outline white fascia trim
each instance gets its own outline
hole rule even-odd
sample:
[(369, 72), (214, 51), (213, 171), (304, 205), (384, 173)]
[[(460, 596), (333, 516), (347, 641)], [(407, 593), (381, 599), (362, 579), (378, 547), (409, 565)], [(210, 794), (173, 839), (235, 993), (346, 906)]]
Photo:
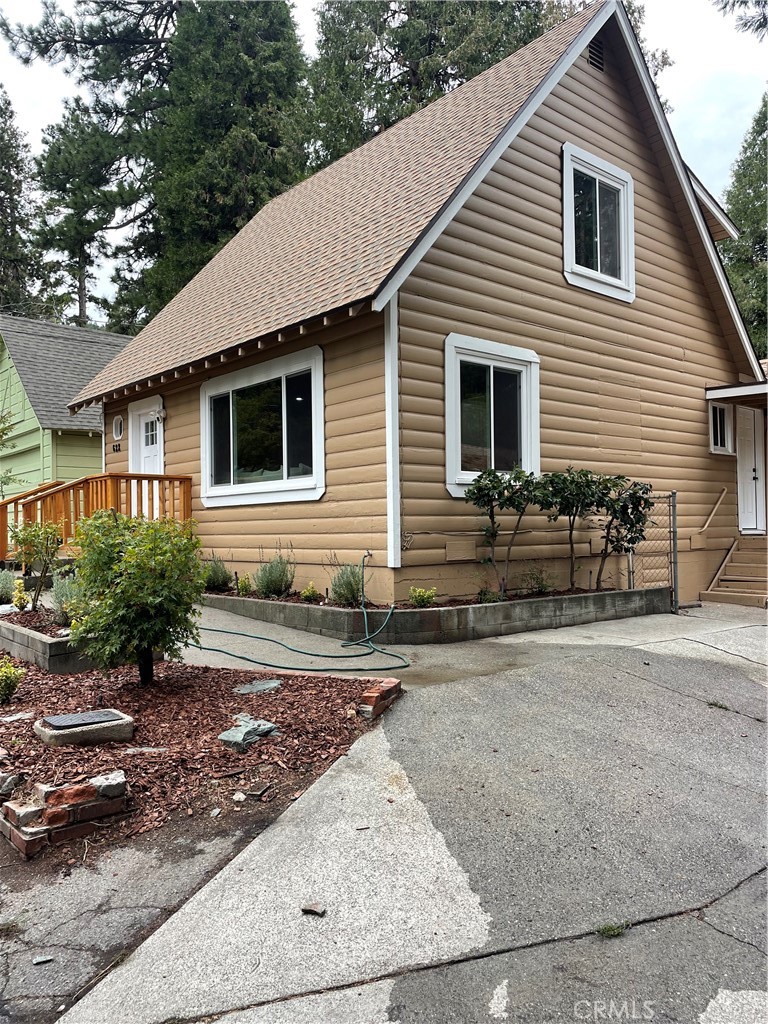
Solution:
[(540, 472), (540, 358), (535, 351), (484, 339), (452, 333), (445, 338), (445, 399), (446, 489), (452, 497), (463, 498), (467, 487), (479, 474), (462, 472), (460, 461), (460, 386), (459, 363), (462, 357), (489, 364), (514, 366), (521, 374), (520, 399), (521, 455), (522, 469), (538, 476)]
[[(323, 352), (319, 346), (314, 346), (289, 355), (276, 358), (208, 380), (200, 386), (200, 431), (201, 503), (205, 508), (231, 507), (247, 505), (319, 500), (325, 492), (325, 442)], [(305, 370), (311, 369), (313, 416), (313, 455), (314, 471), (312, 476), (279, 481), (272, 480), (259, 483), (214, 486), (208, 483), (210, 476), (209, 444), (210, 440), (209, 399), (214, 395), (230, 392), (257, 382)]]
[(733, 222), (707, 189), (690, 168), (686, 168), (691, 180), (694, 193), (698, 199), (707, 209), (733, 240), (738, 240), (741, 233)]
[(729, 398), (742, 398), (768, 396), (768, 381), (763, 381), (756, 384), (712, 387), (705, 389), (705, 395), (707, 399), (717, 402), (719, 400)]
[(401, 548), (401, 502), (400, 469), (399, 406), (399, 350), (398, 295), (396, 292), (384, 309), (384, 346), (385, 402), (387, 524), (387, 567), (398, 568), (402, 565)]
[(384, 285), (373, 299), (372, 307), (376, 312), (384, 309), (436, 241), (536, 111), (540, 105), (554, 89), (595, 35), (617, 10), (617, 0), (608, 0), (572, 43), (557, 62), (548, 76), (533, 92), (513, 120), (485, 156), (475, 167), (449, 203), (405, 259), (400, 267)]
[[(563, 249), (564, 275), (569, 284), (630, 303), (635, 299), (634, 193), (632, 176), (623, 169), (570, 143), (563, 143), (562, 149)], [(606, 181), (618, 190), (620, 207), (620, 233), (622, 278), (613, 278), (577, 264), (575, 256), (574, 209), (574, 191), (573, 170), (574, 166), (601, 180)]]
[[(154, 411), (158, 413), (162, 412), (163, 406), (162, 396), (156, 395), (127, 404), (129, 473), (141, 472), (140, 463), (140, 455), (138, 447), (141, 439), (135, 425), (137, 417), (141, 414)], [(164, 419), (158, 415), (158, 441), (161, 463), (161, 474), (165, 472), (164, 425)]]
[(710, 234), (698, 205), (689, 174), (679, 152), (631, 25), (622, 4), (614, 5), (618, 26), (623, 36), (660, 133), (668, 152), (682, 190), (690, 209), (715, 275), (724, 297), (743, 347), (748, 362), (757, 380), (763, 380), (763, 374), (745, 328)]

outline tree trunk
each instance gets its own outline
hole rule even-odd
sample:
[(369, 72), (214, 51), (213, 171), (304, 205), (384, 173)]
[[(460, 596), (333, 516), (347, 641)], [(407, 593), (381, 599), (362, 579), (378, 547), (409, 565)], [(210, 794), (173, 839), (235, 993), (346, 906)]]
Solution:
[(570, 559), (570, 586), (569, 588), (572, 592), (575, 588), (575, 553), (573, 537), (575, 526), (575, 517), (574, 520), (569, 522), (569, 537)]
[(137, 661), (139, 672), (139, 677), (141, 685), (150, 685), (154, 679), (154, 666), (153, 651), (151, 647), (147, 647), (138, 652)]
[(77, 320), (78, 326), (84, 327), (88, 324), (87, 313), (87, 291), (86, 284), (87, 262), (86, 258), (85, 247), (81, 245), (79, 254), (78, 263), (77, 291), (78, 293), (78, 313)]

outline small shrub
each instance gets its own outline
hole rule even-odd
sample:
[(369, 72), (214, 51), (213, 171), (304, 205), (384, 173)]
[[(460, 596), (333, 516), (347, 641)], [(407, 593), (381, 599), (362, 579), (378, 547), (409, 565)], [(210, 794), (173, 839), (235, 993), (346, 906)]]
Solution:
[(205, 582), (205, 590), (215, 592), (224, 592), (230, 590), (233, 582), (233, 574), (219, 556), (214, 554), (211, 559), (204, 562)]
[(12, 602), (18, 611), (25, 611), (29, 605), (30, 600), (25, 588), (24, 581), (20, 578), (16, 578), (13, 589)]
[(68, 627), (71, 623), (70, 609), (75, 600), (78, 587), (77, 580), (74, 574), (59, 571), (53, 574), (51, 597), (54, 620), (60, 625)]
[(15, 667), (11, 662), (7, 655), (0, 659), (0, 704), (8, 704), (26, 674), (24, 669)]
[(415, 587), (409, 587), (409, 599), (412, 605), (417, 608), (423, 608), (433, 606), (436, 594), (436, 586), (429, 589)]
[(49, 522), (26, 522), (17, 526), (11, 526), (9, 531), (16, 550), (13, 557), (24, 564), (28, 570), (34, 570), (37, 574), (31, 600), (31, 610), (36, 612), (45, 581), (56, 561), (62, 541), (61, 537), (62, 529), (61, 524)]
[(308, 603), (318, 603), (322, 600), (322, 596), (315, 586), (314, 581), (310, 581), (307, 587), (303, 589), (300, 593), (301, 600)]
[(332, 601), (346, 607), (358, 607), (362, 601), (363, 578), (361, 566), (352, 564), (338, 564), (331, 580), (330, 595)]
[(291, 592), (295, 576), (295, 559), (290, 555), (285, 555), (278, 551), (272, 559), (260, 567), (254, 578), (254, 587), (259, 597), (264, 598), (282, 598)]
[(506, 600), (505, 595), (499, 592), (484, 586), (478, 591), (477, 599), (480, 604), (498, 603)]
[(521, 581), (523, 589), (530, 593), (544, 594), (549, 592), (552, 588), (552, 580), (550, 575), (539, 566), (532, 566), (522, 574)]
[(12, 601), (14, 588), (16, 577), (12, 571), (7, 569), (0, 571), (0, 603), (7, 604)]
[(245, 597), (249, 596), (253, 591), (253, 585), (250, 574), (246, 573), (237, 577), (237, 592), (238, 596)]

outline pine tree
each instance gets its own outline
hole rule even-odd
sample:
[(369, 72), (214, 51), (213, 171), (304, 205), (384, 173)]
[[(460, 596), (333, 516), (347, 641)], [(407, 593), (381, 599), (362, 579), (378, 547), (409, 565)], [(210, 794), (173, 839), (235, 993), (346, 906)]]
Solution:
[(30, 193), (31, 163), (29, 146), (16, 123), (13, 108), (4, 87), (0, 84), (0, 312), (28, 316), (32, 310), (35, 261), (29, 235), (32, 216), (32, 205)]
[(768, 33), (768, 0), (713, 0), (717, 9), (726, 14), (737, 14), (735, 25), (738, 30), (755, 34), (759, 40), (764, 39)]
[(741, 232), (738, 240), (728, 239), (719, 244), (730, 283), (754, 348), (759, 358), (766, 358), (766, 291), (768, 287), (768, 245), (766, 227), (766, 207), (768, 196), (766, 181), (766, 169), (768, 158), (768, 94), (766, 94), (744, 139), (739, 156), (733, 166), (730, 184), (725, 193), (726, 210)]

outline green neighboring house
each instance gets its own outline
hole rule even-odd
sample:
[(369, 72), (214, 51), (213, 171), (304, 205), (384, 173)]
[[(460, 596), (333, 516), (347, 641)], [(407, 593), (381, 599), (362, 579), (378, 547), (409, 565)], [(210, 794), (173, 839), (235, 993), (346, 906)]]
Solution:
[(5, 498), (51, 480), (70, 481), (86, 475), (103, 472), (102, 415), (100, 408), (84, 410), (71, 416), (66, 405), (123, 347), (130, 338), (97, 329), (66, 326), (0, 314), (0, 412), (9, 411), (12, 415), (13, 429), (9, 439), (13, 447), (0, 451), (0, 474), (12, 473), (14, 478), (5, 488)]

